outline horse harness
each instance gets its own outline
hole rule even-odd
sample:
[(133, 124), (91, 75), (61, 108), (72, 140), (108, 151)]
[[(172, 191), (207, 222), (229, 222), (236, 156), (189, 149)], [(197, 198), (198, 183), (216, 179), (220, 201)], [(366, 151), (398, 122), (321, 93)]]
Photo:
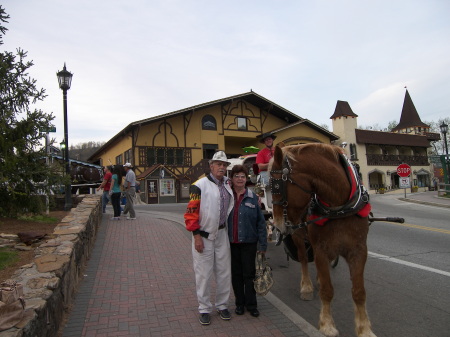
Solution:
[[(352, 187), (352, 191), (348, 200), (344, 205), (336, 207), (331, 207), (322, 202), (317, 194), (303, 187), (297, 182), (291, 178), (292, 168), (287, 155), (283, 158), (281, 170), (271, 170), (270, 186), (272, 195), (281, 195), (281, 199), (277, 201), (272, 200), (272, 204), (283, 206), (283, 215), (285, 227), (294, 230), (306, 227), (308, 224), (322, 222), (323, 225), (329, 219), (334, 219), (346, 217), (357, 214), (363, 217), (368, 216), (370, 211), (369, 196), (368, 192), (362, 184), (359, 176), (356, 172), (354, 167), (345, 155), (339, 154), (340, 161), (343, 166)], [(305, 193), (311, 195), (311, 200), (307, 210), (311, 220), (301, 222), (294, 225), (289, 221), (287, 213), (288, 202), (287, 197), (287, 188), (288, 182), (296, 186)], [(272, 176), (275, 174), (281, 174), (281, 178), (276, 178)]]

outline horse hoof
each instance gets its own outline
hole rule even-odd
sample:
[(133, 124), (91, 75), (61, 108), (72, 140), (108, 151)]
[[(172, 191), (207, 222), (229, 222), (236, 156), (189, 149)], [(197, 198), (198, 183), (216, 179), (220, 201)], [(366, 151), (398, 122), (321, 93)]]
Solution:
[(312, 294), (314, 293), (301, 293), (301, 299), (305, 301), (309, 301), (313, 300), (314, 295)]
[(326, 328), (322, 327), (319, 331), (323, 334), (328, 337), (335, 337), (339, 336), (339, 332), (335, 327), (331, 326), (330, 326)]
[(373, 332), (369, 330), (370, 331), (363, 332), (365, 333), (358, 334), (358, 337), (377, 337)]

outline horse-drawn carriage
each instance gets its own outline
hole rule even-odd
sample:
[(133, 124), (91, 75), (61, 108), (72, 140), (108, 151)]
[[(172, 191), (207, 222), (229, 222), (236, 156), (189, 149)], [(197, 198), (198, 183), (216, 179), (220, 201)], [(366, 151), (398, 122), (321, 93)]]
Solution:
[(336, 266), (339, 256), (343, 257), (349, 266), (355, 312), (355, 326), (357, 337), (374, 337), (366, 310), (366, 296), (364, 284), (364, 270), (367, 257), (367, 237), (370, 224), (374, 221), (387, 221), (404, 222), (403, 218), (376, 218), (372, 216), (368, 192), (362, 184), (358, 173), (339, 147), (325, 144), (309, 144), (285, 147), (281, 144), (276, 146), (273, 158), (269, 166), (270, 176), (270, 183), (266, 185), (258, 180), (254, 188), (261, 197), (262, 207), (267, 215), (269, 226), (273, 224), (277, 233), (277, 245), (283, 242), (287, 255), (301, 263), (302, 275), (300, 285), (300, 295), (303, 300), (313, 300), (313, 288), (308, 269), (308, 262), (314, 261), (316, 266), (318, 282), (320, 286), (319, 293), (322, 304), (319, 321), (319, 330), (326, 336), (338, 336), (331, 312), (331, 303), (334, 293), (330, 273), (330, 266)]

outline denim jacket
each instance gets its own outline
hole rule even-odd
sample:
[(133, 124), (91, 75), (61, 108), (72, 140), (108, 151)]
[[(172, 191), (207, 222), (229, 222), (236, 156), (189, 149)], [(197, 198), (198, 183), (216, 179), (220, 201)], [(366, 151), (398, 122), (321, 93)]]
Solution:
[[(258, 202), (258, 196), (252, 191), (247, 188), (244, 197), (239, 205), (238, 224), (238, 239), (240, 243), (252, 243), (259, 242), (259, 251), (267, 251), (267, 232), (266, 223)], [(228, 233), (230, 242), (233, 242), (233, 229), (234, 225), (233, 222), (234, 208), (228, 218)]]

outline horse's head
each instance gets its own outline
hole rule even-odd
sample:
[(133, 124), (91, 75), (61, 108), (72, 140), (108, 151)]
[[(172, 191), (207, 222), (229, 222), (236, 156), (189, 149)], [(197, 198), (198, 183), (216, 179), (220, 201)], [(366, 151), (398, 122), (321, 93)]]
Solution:
[(284, 144), (279, 144), (275, 147), (274, 156), (269, 167), (271, 178), (272, 206), (274, 225), (284, 234), (289, 234), (291, 230), (290, 226), (299, 224), (304, 216), (311, 199), (311, 182), (302, 180), (300, 176), (300, 172), (292, 170), (293, 164), (296, 160), (291, 152), (292, 147), (284, 147)]

